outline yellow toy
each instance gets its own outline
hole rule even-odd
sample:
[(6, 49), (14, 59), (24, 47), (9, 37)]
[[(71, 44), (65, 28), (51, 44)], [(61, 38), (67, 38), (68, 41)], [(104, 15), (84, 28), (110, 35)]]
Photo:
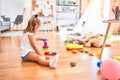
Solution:
[(114, 59), (118, 61), (119, 63), (120, 61), (120, 56), (114, 56)]
[(77, 49), (78, 50), (79, 49), (83, 49), (84, 46), (83, 45), (75, 44), (67, 44), (66, 47), (68, 50), (72, 50)]
[(101, 53), (101, 50), (98, 50), (96, 55), (100, 58), (101, 56), (100, 57)]

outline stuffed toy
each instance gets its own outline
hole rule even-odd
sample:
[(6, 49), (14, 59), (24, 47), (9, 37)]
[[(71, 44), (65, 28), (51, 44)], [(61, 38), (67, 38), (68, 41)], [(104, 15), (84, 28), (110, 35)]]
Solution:
[(84, 34), (76, 38), (72, 38), (74, 39), (70, 40), (70, 43), (75, 43), (83, 45), (87, 47), (102, 47), (104, 38), (105, 37), (101, 34), (93, 34), (91, 31), (90, 33)]
[(85, 44), (86, 47), (99, 47), (97, 48), (102, 47), (104, 38), (103, 35), (99, 34), (97, 34), (97, 35), (90, 38)]

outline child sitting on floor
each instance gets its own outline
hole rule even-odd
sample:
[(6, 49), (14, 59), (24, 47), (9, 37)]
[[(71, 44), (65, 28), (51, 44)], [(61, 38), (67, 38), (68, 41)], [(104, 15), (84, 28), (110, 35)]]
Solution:
[(27, 28), (23, 31), (24, 35), (21, 43), (21, 52), (20, 52), (22, 60), (25, 61), (33, 61), (39, 63), (41, 65), (45, 66), (49, 66), (51, 68), (56, 68), (56, 65), (59, 57), (59, 53), (58, 55), (57, 53), (53, 59), (49, 61), (50, 60), (46, 60), (46, 56), (45, 58), (44, 53), (42, 53), (42, 50), (41, 52), (37, 44), (37, 40), (42, 40), (39, 38), (37, 38), (36, 34), (37, 34), (41, 25), (41, 23), (39, 19), (38, 18), (37, 19), (38, 15), (35, 15), (31, 17), (28, 23)]

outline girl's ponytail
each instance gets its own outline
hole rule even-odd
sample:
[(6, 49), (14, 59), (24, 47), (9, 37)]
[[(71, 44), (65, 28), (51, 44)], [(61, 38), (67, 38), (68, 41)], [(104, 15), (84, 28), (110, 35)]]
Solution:
[(38, 16), (38, 14), (34, 15), (35, 18), (39, 17)]
[(34, 32), (35, 28), (36, 25), (40, 25), (41, 24), (39, 19), (38, 18), (38, 14), (34, 15), (33, 15), (28, 22), (27, 28), (23, 31), (24, 33), (29, 32)]

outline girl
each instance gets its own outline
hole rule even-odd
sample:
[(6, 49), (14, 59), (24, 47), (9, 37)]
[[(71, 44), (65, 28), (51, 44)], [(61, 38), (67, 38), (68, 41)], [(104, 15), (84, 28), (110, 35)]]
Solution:
[(23, 31), (24, 35), (21, 43), (21, 50), (20, 54), (21, 52), (21, 57), (23, 61), (33, 61), (39, 63), (41, 65), (45, 66), (49, 66), (51, 68), (56, 68), (56, 65), (59, 57), (59, 53), (58, 55), (57, 53), (53, 59), (49, 61), (48, 59), (47, 61), (44, 55), (39, 49), (39, 46), (38, 48), (36, 41), (38, 40), (42, 40), (39, 38), (37, 38), (36, 34), (37, 34), (41, 25), (40, 21), (37, 17), (39, 16), (37, 15), (35, 15), (31, 17), (28, 23), (27, 28)]

